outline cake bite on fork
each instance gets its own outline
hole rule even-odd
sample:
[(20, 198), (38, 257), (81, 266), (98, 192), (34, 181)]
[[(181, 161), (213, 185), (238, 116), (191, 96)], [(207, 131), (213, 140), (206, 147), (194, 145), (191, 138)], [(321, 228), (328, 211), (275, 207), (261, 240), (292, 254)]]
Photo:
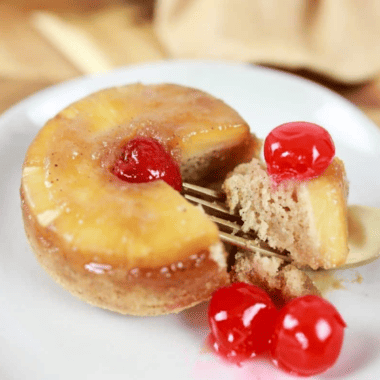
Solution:
[(185, 198), (194, 203), (200, 204), (218, 226), (221, 240), (238, 247), (230, 273), (232, 281), (241, 281), (250, 282), (260, 286), (282, 301), (306, 294), (318, 294), (316, 287), (303, 269), (333, 269), (345, 264), (348, 254), (348, 231), (347, 208), (348, 184), (343, 162), (335, 156), (335, 150), (331, 137), (325, 129), (315, 124), (303, 122), (295, 122), (282, 125), (274, 129), (265, 140), (264, 147), (265, 163), (258, 158), (254, 158), (248, 163), (241, 164), (228, 174), (219, 192), (188, 184), (183, 185)]

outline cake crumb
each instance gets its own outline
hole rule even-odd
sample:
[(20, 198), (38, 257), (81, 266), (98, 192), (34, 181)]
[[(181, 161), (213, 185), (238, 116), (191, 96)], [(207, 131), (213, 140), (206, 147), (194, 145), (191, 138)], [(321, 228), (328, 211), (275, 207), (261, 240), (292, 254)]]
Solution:
[(230, 274), (232, 282), (246, 282), (258, 286), (267, 292), (271, 297), (276, 305), (280, 306), (297, 297), (311, 294), (320, 295), (319, 291), (307, 274), (292, 264), (288, 263), (280, 258), (264, 256), (258, 252), (239, 251), (236, 255), (235, 262)]

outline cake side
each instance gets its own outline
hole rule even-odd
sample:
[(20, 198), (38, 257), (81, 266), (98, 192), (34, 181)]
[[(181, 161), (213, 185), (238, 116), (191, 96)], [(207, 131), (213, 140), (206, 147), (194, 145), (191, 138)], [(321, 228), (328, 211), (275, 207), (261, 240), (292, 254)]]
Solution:
[(31, 212), (31, 208), (23, 191), (21, 189), (22, 210), (25, 230), (28, 240), (37, 260), (43, 269), (59, 284), (73, 295), (92, 305), (123, 314), (136, 315), (159, 315), (171, 313), (177, 313), (200, 302), (208, 300), (215, 289), (228, 285), (230, 281), (226, 268), (226, 259), (224, 249), (221, 243), (217, 242), (204, 249), (193, 251), (191, 256), (185, 259), (171, 262), (166, 265), (130, 268), (127, 263), (102, 260), (96, 255), (90, 258), (80, 250), (75, 251), (76, 256), (74, 261), (71, 246), (63, 239), (59, 239), (53, 230), (44, 228), (39, 222), (37, 217)]
[[(229, 172), (230, 172), (238, 165), (242, 163), (248, 162), (254, 157), (258, 157), (261, 145), (261, 141), (247, 130), (245, 131), (236, 132), (236, 136), (231, 135), (230, 141), (225, 141), (218, 146), (214, 146), (203, 151), (199, 151), (190, 156), (182, 157), (181, 164), (181, 172), (183, 180), (187, 182), (203, 184), (209, 187), (209, 183), (215, 183), (223, 181)], [(215, 140), (215, 136), (208, 136), (204, 138)]]

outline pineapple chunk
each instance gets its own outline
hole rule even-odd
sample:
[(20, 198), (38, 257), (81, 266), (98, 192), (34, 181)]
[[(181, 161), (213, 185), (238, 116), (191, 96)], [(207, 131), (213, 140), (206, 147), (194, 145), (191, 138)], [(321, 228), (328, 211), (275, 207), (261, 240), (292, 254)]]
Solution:
[(347, 213), (347, 206), (346, 202), (348, 189), (347, 190), (344, 167), (342, 161), (336, 157), (322, 176), (306, 182), (299, 190), (298, 196), (304, 203), (310, 207), (309, 211), (310, 215), (310, 233), (311, 237), (315, 242), (317, 253), (313, 259), (319, 266), (326, 268), (336, 267), (345, 263), (348, 253), (348, 236)]

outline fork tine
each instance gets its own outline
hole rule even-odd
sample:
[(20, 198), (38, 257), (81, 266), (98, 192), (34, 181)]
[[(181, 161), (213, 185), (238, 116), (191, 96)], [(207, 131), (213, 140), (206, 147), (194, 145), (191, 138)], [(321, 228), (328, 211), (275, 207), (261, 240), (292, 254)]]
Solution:
[(196, 193), (202, 194), (203, 195), (207, 195), (217, 199), (219, 199), (221, 200), (225, 198), (224, 193), (211, 189), (210, 189), (195, 185), (184, 182), (183, 185), (184, 190), (190, 190)]
[[(183, 183), (184, 195), (185, 198), (194, 203), (202, 205), (230, 216), (237, 216), (231, 212), (227, 207), (224, 202), (225, 197), (224, 193), (218, 191), (187, 183)], [(199, 198), (199, 194), (200, 195), (207, 198), (212, 198), (212, 202), (205, 199)], [(194, 193), (198, 196), (191, 195), (186, 192)]]
[(253, 241), (230, 234), (222, 232), (219, 232), (219, 235), (222, 241), (226, 242), (244, 249), (256, 252), (256, 251), (264, 255), (272, 257), (277, 257), (287, 262), (291, 262), (291, 260), (288, 256), (277, 253), (266, 248), (263, 248), (253, 242)]
[(216, 223), (217, 225), (221, 225), (232, 229), (232, 233), (228, 233), (219, 231), (219, 235), (222, 241), (226, 242), (241, 248), (253, 251), (257, 251), (267, 256), (274, 256), (282, 259), (285, 261), (289, 262), (291, 261), (289, 257), (280, 254), (266, 248), (261, 247), (260, 245), (252, 240), (245, 238), (237, 236), (236, 235), (237, 232), (241, 231), (241, 227), (239, 224), (213, 216), (214, 215), (208, 215), (210, 219)]
[[(216, 223), (220, 227), (227, 227), (233, 232), (229, 233), (220, 230), (219, 233), (221, 240), (225, 242), (247, 250), (259, 252), (267, 256), (275, 256), (290, 263), (291, 259), (285, 255), (277, 253), (269, 249), (262, 247), (257, 243), (254, 240), (235, 235), (242, 232), (241, 225), (231, 220), (227, 220), (211, 214), (205, 210), (210, 219)], [(195, 204), (205, 206), (210, 209), (218, 212), (230, 219), (238, 219), (237, 215), (231, 212), (223, 202), (225, 198), (224, 194), (218, 191), (187, 183), (183, 183), (184, 195), (185, 198)], [(187, 192), (191, 192), (199, 195), (197, 196), (188, 194)], [(204, 198), (212, 198), (212, 201), (205, 200)], [(199, 196), (204, 197), (202, 198), (197, 197)]]
[(223, 205), (214, 201), (215, 202), (210, 202), (206, 200), (198, 198), (194, 196), (186, 194), (184, 194), (184, 197), (190, 201), (199, 204), (203, 205), (228, 215), (235, 216), (237, 216), (235, 214), (230, 212), (225, 205)]
[(231, 229), (232, 231), (232, 233), (236, 233), (240, 231), (241, 231), (241, 226), (238, 224), (234, 222), (220, 218), (217, 217), (213, 215), (208, 214), (209, 218), (217, 224)]

